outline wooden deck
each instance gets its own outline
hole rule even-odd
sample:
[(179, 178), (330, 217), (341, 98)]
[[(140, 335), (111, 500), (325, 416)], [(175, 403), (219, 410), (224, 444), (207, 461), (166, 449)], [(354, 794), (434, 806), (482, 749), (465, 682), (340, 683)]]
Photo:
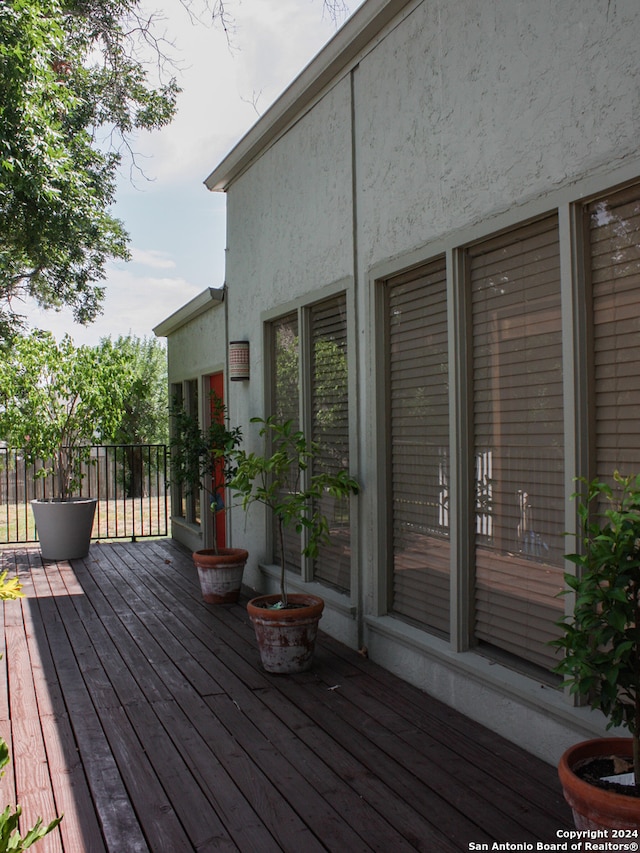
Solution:
[(0, 782), (3, 804), (19, 802), (29, 826), (39, 814), (47, 821), (63, 811), (61, 827), (34, 847), (39, 851), (134, 853), (138, 851), (272, 851), (352, 853), (356, 851), (458, 853), (483, 842), (557, 841), (556, 830), (572, 826), (552, 768), (323, 635), (312, 672), (300, 676), (269, 676), (261, 670), (252, 629), (243, 606), (210, 606), (202, 603), (190, 557), (169, 539), (156, 542), (94, 545), (87, 560), (43, 565), (38, 550), (0, 550), (1, 566), (18, 570), (27, 598), (4, 604), (4, 656), (0, 670), (0, 733), (10, 745), (13, 765)]

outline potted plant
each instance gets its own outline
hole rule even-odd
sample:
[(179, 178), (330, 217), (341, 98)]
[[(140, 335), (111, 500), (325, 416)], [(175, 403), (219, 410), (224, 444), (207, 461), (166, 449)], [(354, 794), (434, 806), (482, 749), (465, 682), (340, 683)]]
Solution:
[(36, 466), (35, 477), (44, 479), (51, 484), (51, 497), (31, 502), (43, 558), (54, 560), (81, 558), (88, 553), (97, 499), (80, 496), (86, 468), (91, 460), (91, 445), (114, 430), (123, 413), (123, 398), (129, 370), (122, 353), (112, 346), (101, 346), (99, 350), (88, 346), (75, 347), (70, 337), (66, 335), (59, 344), (51, 333), (35, 330), (29, 335), (17, 338), (0, 358), (0, 439), (23, 454), (25, 461)]
[(171, 445), (171, 465), (174, 482), (185, 485), (190, 492), (204, 492), (208, 497), (209, 507), (213, 515), (213, 548), (197, 550), (192, 555), (198, 573), (203, 600), (212, 604), (224, 604), (237, 602), (241, 589), (242, 577), (248, 554), (245, 549), (220, 547), (218, 543), (218, 513), (224, 512), (224, 495), (227, 481), (234, 475), (233, 452), (239, 445), (242, 435), (240, 427), (229, 428), (224, 402), (213, 390), (211, 395), (211, 422), (207, 429), (201, 429), (196, 418), (187, 412), (181, 402), (175, 398), (172, 402), (173, 434)]
[(594, 481), (587, 485), (586, 496), (577, 495), (583, 549), (567, 556), (578, 568), (577, 575), (565, 574), (567, 590), (575, 596), (573, 614), (560, 623), (563, 635), (552, 643), (565, 654), (556, 671), (564, 675), (572, 693), (587, 697), (592, 708), (600, 710), (608, 719), (607, 728), (622, 726), (630, 732), (631, 738), (602, 738), (580, 743), (566, 751), (559, 764), (559, 773), (566, 798), (573, 810), (578, 829), (609, 828), (640, 830), (640, 542), (640, 475), (624, 477), (615, 471), (613, 489), (606, 483)]
[(265, 444), (265, 452), (261, 455), (242, 449), (234, 454), (235, 473), (228, 484), (235, 497), (239, 497), (245, 510), (255, 503), (263, 504), (275, 516), (280, 554), (280, 594), (255, 597), (248, 603), (247, 608), (255, 630), (263, 666), (268, 672), (287, 673), (304, 671), (311, 667), (318, 625), (325, 603), (319, 596), (305, 594), (288, 594), (286, 587), (286, 567), (284, 529), (291, 525), (300, 535), (304, 532), (306, 540), (301, 552), (312, 559), (318, 556), (320, 545), (330, 540), (330, 530), (327, 518), (320, 509), (320, 500), (326, 495), (340, 499), (358, 493), (358, 483), (345, 469), (333, 472), (313, 471), (313, 464), (318, 455), (319, 446), (305, 437), (302, 431), (295, 429), (291, 420), (281, 424), (273, 415), (265, 419), (253, 418), (251, 422), (260, 424), (259, 434)]

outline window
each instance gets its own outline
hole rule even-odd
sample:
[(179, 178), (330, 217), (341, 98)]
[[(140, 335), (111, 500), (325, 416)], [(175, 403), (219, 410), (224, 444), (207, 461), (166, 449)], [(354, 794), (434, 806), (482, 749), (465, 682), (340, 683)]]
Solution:
[(640, 411), (640, 371), (638, 367), (640, 356), (640, 188), (636, 186), (591, 203), (586, 208), (593, 310), (593, 357), (595, 428), (595, 476), (610, 482), (613, 471), (617, 469), (624, 475), (640, 473), (640, 442), (638, 434)]
[(557, 634), (555, 624), (563, 613), (563, 602), (556, 597), (563, 585), (564, 523), (564, 443), (562, 345), (558, 219), (554, 216), (472, 247), (467, 251), (472, 321), (473, 428), (476, 502), (475, 537), (475, 639), (547, 669), (554, 665), (554, 653), (545, 643)]
[(391, 509), (390, 563), (391, 567), (390, 610), (442, 635), (449, 633), (450, 546), (449, 541), (449, 393), (447, 325), (446, 269), (443, 257), (418, 270), (389, 280), (385, 288), (385, 313), (387, 328), (388, 390)]
[[(385, 406), (386, 494), (385, 576), (387, 612), (442, 638), (455, 637), (456, 648), (475, 647), (488, 656), (549, 681), (558, 658), (548, 642), (558, 636), (557, 622), (564, 616), (564, 556), (576, 544), (565, 536), (575, 519), (566, 513), (574, 476), (611, 482), (615, 469), (626, 476), (640, 474), (640, 183), (563, 206), (563, 230), (557, 212), (467, 245), (448, 247), (454, 265), (448, 270), (445, 255), (378, 283), (381, 348), (386, 359), (379, 386)], [(448, 351), (456, 354), (455, 370), (448, 365)], [(447, 304), (449, 292), (456, 301), (455, 314)], [(456, 411), (456, 421), (450, 424), (449, 411)], [(576, 435), (565, 432), (575, 421)], [(452, 588), (461, 598), (451, 602)], [(450, 467), (456, 478), (450, 489)]]
[[(271, 412), (281, 420), (291, 420), (319, 445), (320, 453), (315, 463), (317, 472), (349, 467), (346, 297), (341, 294), (302, 308), (269, 324), (271, 347)], [(323, 500), (323, 510), (329, 521), (332, 543), (321, 547), (319, 555), (312, 566), (303, 566), (301, 555), (301, 536), (290, 527), (285, 534), (285, 555), (290, 569), (343, 591), (349, 591), (351, 570), (350, 522), (348, 501), (338, 501), (328, 496)], [(274, 535), (274, 559), (279, 560), (278, 541)], [(304, 385), (300, 394), (300, 376)]]
[[(172, 510), (173, 516), (185, 519), (189, 523), (199, 525), (201, 521), (201, 497), (198, 489), (192, 490), (187, 482), (173, 482), (172, 489)], [(171, 389), (173, 398), (177, 405), (181, 405), (197, 425), (199, 421), (198, 381), (194, 379), (179, 383), (173, 384)]]
[(299, 424), (299, 376), (300, 364), (298, 318), (297, 312), (275, 321), (271, 326), (271, 334), (272, 350), (271, 354), (272, 372), (272, 389), (271, 411), (282, 422), (292, 420), (297, 428)]
[[(300, 365), (298, 315), (294, 313), (275, 321), (271, 326), (272, 399), (271, 404), (271, 412), (281, 422), (292, 420), (296, 429), (300, 427), (299, 408), (299, 375)], [(284, 529), (284, 544), (286, 565), (290, 571), (301, 573), (300, 537), (291, 526)], [(272, 533), (274, 560), (280, 562), (280, 545), (274, 519)]]
[[(311, 438), (319, 444), (320, 454), (313, 472), (323, 471), (334, 473), (349, 466), (349, 441), (347, 363), (346, 298), (342, 295), (311, 307), (309, 311), (309, 320), (311, 343)], [(322, 511), (329, 521), (331, 543), (322, 546), (314, 567), (314, 578), (344, 591), (349, 590), (351, 567), (349, 499), (338, 500), (327, 495), (323, 500)]]

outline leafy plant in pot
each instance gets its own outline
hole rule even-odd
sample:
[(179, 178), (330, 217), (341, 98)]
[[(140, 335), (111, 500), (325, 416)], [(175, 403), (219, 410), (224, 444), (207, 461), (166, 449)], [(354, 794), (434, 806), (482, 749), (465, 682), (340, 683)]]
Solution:
[(173, 423), (173, 436), (171, 444), (171, 469), (174, 482), (186, 485), (190, 493), (203, 492), (208, 496), (209, 507), (213, 516), (213, 548), (196, 550), (192, 556), (198, 572), (203, 601), (213, 604), (224, 604), (237, 602), (241, 589), (242, 577), (248, 554), (245, 549), (220, 547), (218, 541), (218, 514), (224, 512), (224, 496), (227, 482), (235, 473), (233, 453), (241, 442), (242, 435), (241, 427), (229, 427), (226, 408), (220, 396), (213, 390), (210, 395), (211, 405), (211, 420), (207, 429), (201, 429), (197, 419), (189, 413), (178, 399), (172, 399), (171, 412)]
[(43, 558), (54, 560), (81, 558), (88, 553), (97, 499), (80, 496), (87, 465), (91, 463), (91, 445), (113, 432), (123, 415), (123, 401), (130, 371), (122, 352), (104, 340), (100, 347), (75, 346), (68, 335), (58, 343), (52, 334), (35, 330), (29, 335), (17, 338), (0, 359), (0, 438), (24, 456), (25, 461), (36, 466), (35, 476), (52, 483), (53, 498), (31, 501)]
[(273, 513), (276, 523), (280, 557), (280, 594), (255, 597), (248, 603), (247, 608), (255, 630), (263, 666), (268, 672), (285, 673), (301, 672), (309, 669), (312, 663), (318, 624), (324, 608), (324, 601), (316, 595), (287, 593), (284, 529), (292, 525), (299, 534), (305, 533), (306, 541), (300, 552), (311, 558), (317, 558), (321, 544), (330, 541), (330, 525), (320, 508), (322, 498), (327, 495), (337, 499), (343, 499), (359, 492), (359, 485), (347, 470), (330, 471), (312, 470), (320, 449), (318, 444), (307, 439), (303, 432), (294, 428), (292, 421), (279, 422), (274, 415), (265, 419), (252, 417), (251, 423), (260, 424), (259, 435), (264, 440), (265, 451), (263, 455), (241, 449), (234, 454), (235, 473), (228, 484), (235, 498), (240, 498), (245, 512), (255, 503), (264, 505)]
[[(600, 738), (578, 744), (566, 751), (559, 762), (559, 773), (566, 798), (573, 810), (576, 826), (580, 829), (616, 828), (640, 830), (640, 620), (640, 475), (624, 477), (615, 471), (614, 487), (596, 480), (587, 485), (586, 495), (576, 495), (583, 543), (580, 552), (566, 556), (578, 567), (577, 575), (565, 574), (567, 592), (575, 595), (573, 614), (560, 623), (563, 633), (552, 644), (565, 653), (555, 671), (564, 675), (572, 693), (585, 696), (593, 709), (598, 709), (608, 717), (607, 728), (623, 726), (630, 732), (631, 738)], [(601, 774), (607, 777), (622, 775), (623, 784), (598, 779)]]

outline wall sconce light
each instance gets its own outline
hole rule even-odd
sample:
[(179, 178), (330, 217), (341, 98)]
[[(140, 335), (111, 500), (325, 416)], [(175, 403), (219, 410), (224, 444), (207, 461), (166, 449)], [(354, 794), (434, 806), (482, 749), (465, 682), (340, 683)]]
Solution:
[(248, 341), (231, 341), (229, 344), (229, 379), (233, 381), (242, 381), (250, 379), (250, 362), (249, 360), (250, 350)]

